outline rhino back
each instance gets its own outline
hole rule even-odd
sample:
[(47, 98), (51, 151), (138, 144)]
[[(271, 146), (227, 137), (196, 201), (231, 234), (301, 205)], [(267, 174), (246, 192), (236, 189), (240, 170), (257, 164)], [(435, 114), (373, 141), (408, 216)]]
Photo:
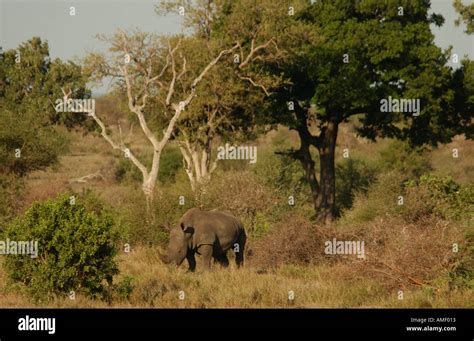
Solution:
[(216, 244), (224, 251), (232, 247), (243, 231), (243, 226), (239, 219), (228, 212), (223, 212), (214, 210), (209, 212), (195, 209), (192, 209), (186, 213), (182, 220), (194, 227), (195, 231), (194, 234), (195, 246), (199, 246), (199, 244)]

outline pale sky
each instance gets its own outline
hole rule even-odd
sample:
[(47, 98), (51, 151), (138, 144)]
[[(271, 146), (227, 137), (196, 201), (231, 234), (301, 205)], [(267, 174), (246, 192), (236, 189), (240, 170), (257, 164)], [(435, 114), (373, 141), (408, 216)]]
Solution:
[[(100, 50), (106, 47), (94, 38), (97, 33), (112, 34), (119, 28), (126, 29), (132, 29), (137, 28), (143, 31), (159, 33), (175, 33), (180, 31), (179, 18), (175, 17), (162, 18), (155, 15), (154, 8), (160, 0), (0, 0), (0, 45), (5, 50), (14, 48), (34, 36), (38, 36), (49, 42), (50, 54), (52, 58), (58, 57), (64, 60), (75, 58), (82, 58), (87, 52)], [(465, 29), (464, 24), (456, 28), (454, 24), (457, 14), (452, 6), (452, 0), (432, 0), (432, 10), (444, 16), (445, 24), (440, 28), (432, 27), (438, 46), (445, 48), (452, 44), (453, 52), (462, 57), (467, 54), (470, 59), (474, 59), (474, 35), (469, 36), (463, 32)], [(69, 10), (72, 5), (76, 8), (76, 16), (70, 16)], [(474, 0), (462, 0), (466, 4), (471, 4)]]

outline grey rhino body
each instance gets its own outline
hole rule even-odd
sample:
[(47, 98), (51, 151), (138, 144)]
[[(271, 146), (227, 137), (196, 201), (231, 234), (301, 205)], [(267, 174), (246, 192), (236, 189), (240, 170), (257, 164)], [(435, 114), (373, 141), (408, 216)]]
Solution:
[(183, 215), (178, 226), (170, 230), (170, 241), (167, 250), (167, 254), (161, 257), (164, 262), (180, 265), (186, 257), (188, 262), (190, 271), (194, 271), (196, 267), (195, 253), (201, 255), (203, 267), (206, 271), (210, 268), (212, 259), (224, 266), (228, 266), (229, 262), (226, 254), (229, 249), (233, 249), (236, 256), (236, 263), (239, 267), (243, 264), (246, 236), (244, 228), (240, 220), (227, 211), (220, 211), (216, 210), (208, 211), (201, 210), (197, 208), (192, 208)]

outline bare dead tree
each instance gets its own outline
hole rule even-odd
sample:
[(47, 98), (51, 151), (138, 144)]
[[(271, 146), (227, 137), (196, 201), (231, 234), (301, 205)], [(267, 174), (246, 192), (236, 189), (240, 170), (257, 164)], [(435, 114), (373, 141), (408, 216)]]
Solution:
[[(179, 92), (180, 99), (176, 95), (176, 85), (188, 71), (186, 58), (179, 49), (182, 39), (178, 39), (174, 44), (168, 39), (166, 49), (162, 49), (160, 45), (152, 39), (146, 40), (150, 36), (141, 32), (131, 36), (120, 30), (112, 39), (101, 37), (111, 43), (111, 51), (124, 57), (107, 60), (103, 55), (91, 54), (85, 62), (92, 76), (99, 78), (107, 76), (112, 76), (122, 80), (128, 103), (128, 108), (137, 118), (142, 131), (153, 149), (152, 162), (149, 169), (122, 140), (116, 141), (109, 133), (102, 119), (95, 113), (88, 113), (100, 127), (102, 137), (115, 149), (122, 151), (127, 158), (139, 169), (142, 175), (142, 189), (146, 199), (148, 212), (153, 202), (160, 164), (160, 158), (163, 150), (170, 139), (176, 124), (181, 114), (191, 102), (195, 96), (197, 86), (210, 71), (223, 57), (232, 53), (239, 48), (238, 44), (222, 50), (205, 65), (191, 82), (186, 93)], [(150, 128), (146, 118), (147, 105), (152, 94), (152, 88), (166, 93), (163, 117), (170, 117), (160, 139)], [(158, 62), (160, 49), (165, 52), (165, 57), (161, 64)]]
[(219, 74), (213, 74), (213, 81), (218, 84), (206, 84), (204, 103), (201, 103), (191, 109), (201, 111), (194, 113), (196, 119), (201, 121), (195, 132), (189, 132), (178, 124), (179, 136), (178, 140), (183, 159), (184, 169), (189, 179), (193, 191), (203, 188), (210, 180), (212, 174), (217, 168), (217, 159), (212, 160), (212, 144), (216, 137), (219, 126), (231, 122), (232, 106), (242, 106), (242, 102), (247, 102), (248, 98), (236, 98), (234, 104), (222, 103), (220, 99), (224, 93), (237, 96), (242, 94), (244, 88), (248, 89), (254, 87), (261, 91), (264, 96), (271, 96), (270, 88), (278, 82), (275, 78), (270, 79), (257, 73), (249, 71), (255, 62), (270, 59), (277, 59), (281, 57), (281, 52), (274, 40), (270, 39), (258, 45), (253, 38), (244, 48), (240, 43), (235, 43), (236, 50), (233, 59), (233, 64), (238, 66), (228, 65), (230, 71)]
[(184, 130), (180, 131), (179, 147), (183, 158), (183, 162), (185, 171), (188, 176), (192, 190), (195, 191), (201, 185), (205, 185), (210, 179), (212, 174), (217, 167), (217, 159), (211, 161), (211, 153), (212, 141), (214, 137), (217, 122), (216, 115), (218, 112), (218, 108), (214, 108), (207, 113), (206, 124), (204, 128), (205, 131), (203, 145), (201, 149), (198, 143), (192, 143), (190, 138)]

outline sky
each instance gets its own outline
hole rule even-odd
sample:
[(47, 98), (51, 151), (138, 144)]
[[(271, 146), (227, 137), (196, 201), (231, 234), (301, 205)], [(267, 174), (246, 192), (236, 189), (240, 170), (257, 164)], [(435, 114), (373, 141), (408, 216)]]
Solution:
[[(50, 54), (52, 58), (58, 57), (64, 60), (71, 59), (79, 59), (85, 56), (87, 52), (104, 50), (105, 46), (94, 37), (98, 34), (112, 34), (119, 28), (128, 30), (137, 28), (143, 31), (161, 34), (180, 32), (180, 20), (177, 16), (160, 17), (154, 12), (154, 8), (160, 1), (154, 0), (0, 0), (0, 45), (4, 51), (15, 47), (34, 36), (38, 36), (49, 42)], [(453, 45), (453, 52), (462, 57), (466, 54), (470, 59), (474, 59), (474, 35), (469, 36), (463, 32), (465, 29), (464, 25), (457, 27), (453, 24), (457, 16), (452, 5), (452, 0), (432, 0), (432, 11), (444, 16), (445, 24), (440, 28), (432, 27), (436, 44), (443, 48)], [(75, 16), (70, 15), (70, 6), (75, 6)], [(463, 0), (464, 4), (471, 4), (474, 0)], [(98, 91), (105, 92), (107, 87), (103, 85)]]

